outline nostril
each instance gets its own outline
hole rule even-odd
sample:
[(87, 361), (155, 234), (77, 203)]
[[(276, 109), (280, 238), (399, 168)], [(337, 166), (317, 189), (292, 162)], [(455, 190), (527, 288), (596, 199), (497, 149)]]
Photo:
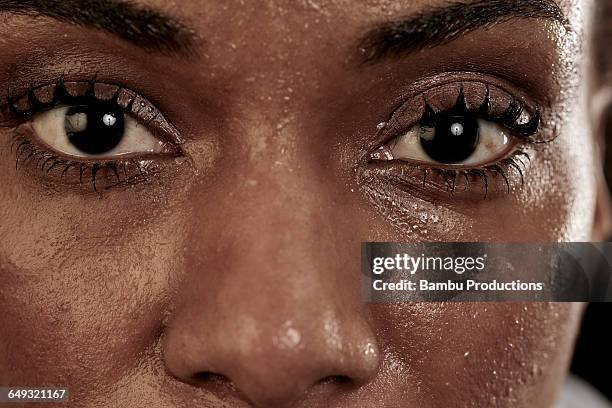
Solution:
[(212, 372), (204, 371), (203, 372), (199, 372), (192, 376), (192, 382), (199, 385), (216, 386), (226, 387), (231, 386), (232, 382), (226, 376)]
[(334, 375), (328, 376), (323, 378), (317, 382), (316, 386), (326, 386), (330, 385), (343, 386), (352, 385), (353, 381), (350, 377), (341, 375)]
[(302, 396), (303, 400), (301, 402), (305, 404), (305, 401), (314, 399), (317, 400), (326, 400), (329, 398), (333, 398), (333, 395), (342, 394), (353, 391), (359, 387), (355, 380), (349, 376), (339, 375), (332, 375), (321, 378), (304, 392)]
[(207, 371), (201, 371), (191, 376), (189, 382), (195, 386), (215, 395), (220, 398), (230, 400), (236, 400), (244, 403), (249, 401), (247, 397), (236, 385), (232, 380), (224, 375)]

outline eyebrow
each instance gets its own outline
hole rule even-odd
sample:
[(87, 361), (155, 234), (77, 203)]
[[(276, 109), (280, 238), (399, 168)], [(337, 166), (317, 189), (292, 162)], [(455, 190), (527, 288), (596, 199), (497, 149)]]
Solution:
[(514, 19), (543, 19), (556, 21), (566, 26), (570, 25), (558, 4), (551, 0), (478, 0), (454, 2), (447, 6), (425, 10), (404, 20), (380, 24), (369, 31), (359, 42), (359, 49), (365, 63), (375, 63), (386, 58), (400, 56), (420, 50), (445, 44), (478, 29), (489, 28), (494, 25)]
[(0, 13), (5, 12), (19, 15), (34, 16), (46, 16), (59, 21), (104, 31), (114, 35), (140, 48), (165, 54), (190, 54), (192, 50), (192, 39), (187, 30), (178, 20), (152, 9), (117, 0), (0, 0)]

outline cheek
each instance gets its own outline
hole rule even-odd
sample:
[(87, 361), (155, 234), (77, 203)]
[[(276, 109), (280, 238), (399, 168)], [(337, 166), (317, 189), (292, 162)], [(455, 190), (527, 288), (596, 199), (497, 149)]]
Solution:
[(586, 112), (577, 107), (563, 112), (566, 120), (557, 125), (560, 130), (556, 139), (539, 153), (534, 163), (534, 172), (531, 183), (527, 184), (525, 190), (514, 207), (516, 212), (521, 212), (522, 223), (515, 226), (515, 230), (525, 229), (528, 234), (543, 240), (567, 242), (580, 241), (591, 241), (596, 197), (596, 178), (597, 170), (593, 159), (595, 155), (593, 138)]
[[(107, 390), (118, 380), (140, 369), (144, 351), (155, 349), (168, 303), (170, 272), (178, 269), (180, 241), (169, 237), (168, 231), (178, 231), (182, 223), (171, 217), (160, 217), (160, 208), (171, 203), (150, 201), (144, 212), (142, 204), (121, 201), (122, 212), (115, 209), (118, 201), (109, 196), (103, 200), (91, 199), (88, 204), (61, 200), (45, 202), (44, 207), (20, 205), (28, 199), (8, 193), (12, 217), (7, 219), (27, 221), (0, 226), (0, 233), (11, 245), (0, 245), (0, 311), (0, 328), (0, 382), (4, 384), (70, 384), (74, 394), (86, 395), (93, 390)], [(66, 207), (80, 209), (67, 215)]]
[(563, 133), (561, 160), (557, 160), (553, 170), (563, 175), (548, 204), (553, 209), (556, 201), (564, 204), (561, 208), (565, 210), (566, 216), (565, 231), (560, 231), (561, 239), (568, 242), (575, 241), (590, 241), (592, 237), (593, 224), (595, 209), (597, 189), (596, 174), (600, 171), (596, 167), (596, 161), (592, 159), (596, 156), (595, 148), (587, 117), (582, 120), (570, 121), (567, 126), (567, 130)]
[(524, 184), (515, 186), (510, 192), (485, 199), (481, 197), (463, 201), (449, 194), (433, 199), (418, 194), (417, 189), (404, 191), (388, 185), (381, 188), (366, 185), (364, 189), (367, 210), (372, 216), (373, 223), (363, 227), (363, 241), (447, 241), (474, 241), (527, 242), (532, 241), (555, 242), (590, 241), (595, 208), (596, 186), (593, 140), (584, 113), (578, 108), (576, 112), (565, 112), (567, 119), (559, 124), (556, 139), (550, 143), (531, 147), (527, 149), (531, 158), (524, 172)]
[(429, 403), (423, 406), (549, 406), (567, 366), (582, 306), (578, 304), (514, 303), (469, 304), (465, 303), (441, 304), (430, 304), (377, 305), (374, 310), (381, 331), (387, 333), (385, 346), (396, 359), (386, 367), (390, 375), (397, 376), (396, 383), (406, 383), (410, 391)]

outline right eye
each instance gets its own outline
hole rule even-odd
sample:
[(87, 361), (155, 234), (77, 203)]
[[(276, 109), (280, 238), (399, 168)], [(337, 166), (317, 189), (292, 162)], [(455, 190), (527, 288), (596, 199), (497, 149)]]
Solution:
[(50, 149), (63, 155), (78, 158), (114, 159), (122, 156), (163, 153), (167, 147), (167, 143), (156, 137), (152, 133), (129, 114), (124, 113), (122, 108), (112, 103), (98, 101), (86, 105), (70, 106), (59, 106), (44, 112), (36, 114), (32, 117), (32, 125), (37, 138)]

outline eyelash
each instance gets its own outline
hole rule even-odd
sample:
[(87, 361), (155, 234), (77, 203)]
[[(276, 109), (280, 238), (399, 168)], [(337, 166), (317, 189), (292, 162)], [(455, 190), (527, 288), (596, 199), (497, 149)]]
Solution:
[[(517, 100), (514, 96), (509, 106), (499, 115), (495, 115), (491, 113), (490, 89), (487, 85), (484, 100), (478, 108), (474, 110), (470, 110), (467, 105), (463, 88), (461, 88), (455, 109), (459, 108), (465, 111), (465, 113), (472, 113), (476, 112), (480, 114), (483, 119), (500, 124), (504, 126), (518, 135), (526, 139), (536, 134), (539, 129), (541, 115), (539, 107), (536, 108), (530, 120), (523, 124), (518, 124), (517, 122), (525, 110), (524, 105)], [(423, 115), (430, 114), (436, 115), (426, 101), (426, 111)]]
[[(513, 169), (519, 174), (521, 185), (524, 185), (524, 174), (527, 165), (520, 157), (525, 158), (528, 162), (532, 161), (530, 155), (526, 152), (519, 149), (514, 152), (512, 156), (503, 159), (497, 164), (487, 166), (480, 168), (469, 168), (458, 170), (437, 168), (433, 167), (429, 168), (420, 168), (423, 172), (423, 188), (426, 188), (427, 179), (430, 172), (437, 172), (443, 179), (451, 195), (456, 193), (457, 180), (461, 175), (465, 181), (465, 190), (469, 187), (475, 178), (481, 180), (484, 193), (483, 200), (488, 197), (490, 185), (490, 177), (496, 175), (500, 175), (504, 181), (507, 194), (510, 194), (511, 190), (508, 174), (506, 170)], [(502, 166), (507, 166), (505, 171)]]
[[(37, 114), (61, 105), (75, 106), (80, 105), (88, 105), (101, 102), (114, 105), (122, 110), (123, 114), (132, 116), (137, 120), (147, 125), (157, 118), (160, 113), (141, 97), (137, 94), (121, 86), (104, 83), (98, 83), (94, 77), (88, 81), (69, 81), (71, 85), (80, 86), (87, 84), (85, 93), (74, 95), (69, 92), (64, 78), (60, 77), (57, 83), (28, 88), (19, 100), (27, 98), (28, 109), (19, 109), (10, 91), (7, 92), (6, 101), (4, 111), (8, 111), (9, 117), (0, 126), (16, 129)], [(33, 166), (45, 175), (56, 169), (60, 171), (61, 181), (71, 169), (78, 170), (78, 185), (83, 185), (85, 176), (88, 175), (94, 191), (99, 193), (97, 181), (101, 172), (105, 174), (106, 179), (113, 177), (117, 182), (104, 187), (108, 189), (122, 184), (131, 185), (144, 180), (150, 171), (148, 167), (143, 165), (141, 159), (128, 158), (103, 160), (75, 160), (63, 158), (58, 155), (40, 147), (29, 137), (16, 132), (10, 145), (10, 149), (15, 152), (15, 168), (34, 160)], [(110, 99), (104, 99), (97, 96), (95, 91), (96, 85), (111, 87), (116, 89)], [(52, 96), (49, 101), (43, 101), (36, 95), (37, 91), (48, 87), (53, 87)], [(123, 97), (129, 98), (124, 107), (118, 100)], [(140, 99), (140, 109), (134, 110), (134, 104)]]
[[(130, 185), (146, 179), (148, 174), (139, 161), (135, 159), (112, 160), (95, 162), (76, 161), (68, 159), (64, 159), (54, 154), (42, 149), (32, 142), (25, 136), (17, 135), (11, 144), (11, 150), (14, 150), (16, 157), (16, 169), (21, 165), (25, 165), (31, 160), (35, 160), (33, 166), (38, 169), (46, 175), (56, 168), (61, 170), (60, 177), (61, 181), (71, 169), (78, 170), (79, 185), (83, 185), (84, 181), (84, 176), (88, 175), (94, 192), (99, 192), (97, 182), (99, 172), (110, 172), (116, 179), (116, 183), (106, 186), (105, 190), (123, 184)], [(26, 157), (21, 161), (22, 157)]]
[[(457, 181), (461, 178), (465, 180), (464, 191), (468, 189), (474, 180), (479, 180), (484, 191), (483, 200), (489, 196), (490, 178), (499, 175), (506, 186), (506, 193), (510, 195), (511, 189), (509, 174), (513, 170), (520, 179), (520, 186), (524, 185), (526, 168), (531, 161), (531, 155), (523, 149), (517, 147), (511, 155), (489, 165), (473, 168), (461, 168), (455, 169), (446, 167), (413, 163), (408, 161), (392, 160), (392, 162), (402, 162), (401, 174), (396, 174), (391, 177), (395, 183), (404, 184), (405, 173), (404, 168), (420, 171), (421, 177), (420, 184), (425, 191), (429, 179), (433, 176), (439, 176), (451, 197), (456, 193)], [(538, 106), (533, 110), (529, 120), (525, 123), (517, 123), (522, 114), (527, 111), (525, 105), (512, 95), (509, 105), (499, 114), (492, 113), (490, 86), (486, 85), (486, 91), (483, 100), (477, 108), (467, 108), (463, 86), (460, 87), (456, 103), (451, 109), (459, 109), (467, 113), (477, 113), (483, 119), (503, 126), (512, 132), (514, 137), (517, 137), (529, 144), (545, 144), (553, 142), (556, 137), (546, 140), (536, 140), (533, 136), (538, 133), (541, 123), (541, 111)], [(435, 121), (438, 114), (431, 107), (423, 94), (424, 107), (422, 116), (413, 126)], [(402, 132), (396, 133), (390, 137), (386, 137), (387, 141), (397, 138)]]

